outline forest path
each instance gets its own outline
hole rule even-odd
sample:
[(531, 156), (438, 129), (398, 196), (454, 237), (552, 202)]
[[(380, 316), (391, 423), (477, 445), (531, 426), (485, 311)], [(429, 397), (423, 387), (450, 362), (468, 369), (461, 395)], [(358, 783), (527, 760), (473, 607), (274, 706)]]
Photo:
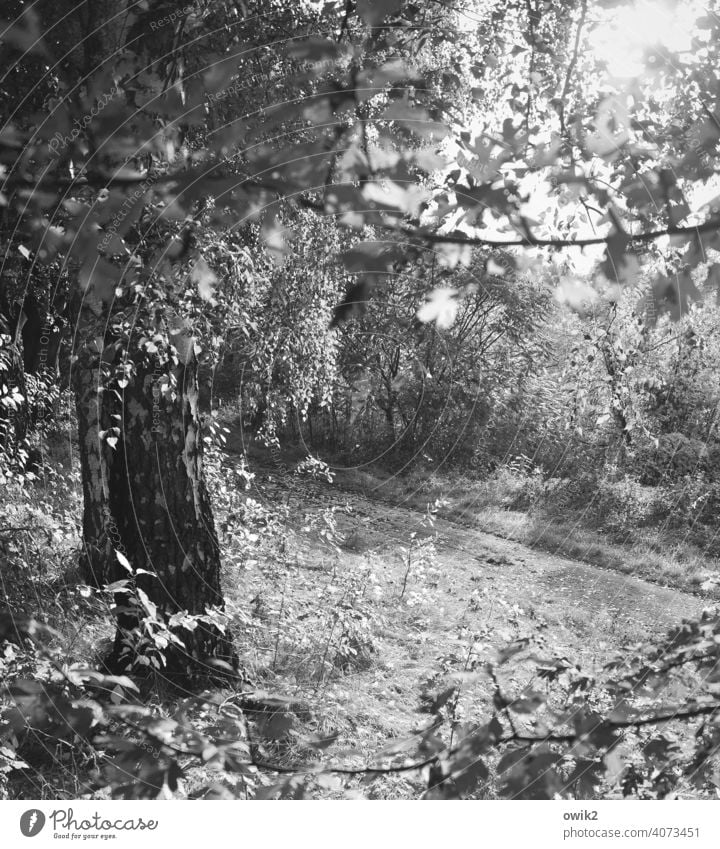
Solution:
[[(517, 640), (528, 640), (533, 654), (547, 659), (564, 657), (591, 674), (629, 644), (655, 640), (684, 618), (696, 617), (707, 604), (699, 597), (567, 558), (554, 556), (449, 519), (436, 519), (430, 527), (423, 513), (412, 507), (389, 503), (376, 493), (361, 492), (340, 474), (332, 484), (278, 472), (277, 466), (251, 463), (256, 476), (248, 495), (271, 508), (287, 504), (297, 567), (285, 573), (274, 589), (260, 569), (242, 574), (243, 594), (261, 593), (268, 612), (263, 623), (269, 634), (291, 635), (291, 605), (300, 615), (303, 643), (288, 647), (288, 664), (270, 665), (268, 688), (309, 699), (332, 727), (346, 729), (341, 735), (365, 761), (375, 758), (387, 741), (411, 735), (430, 718), (418, 714), (419, 694), (425, 685), (441, 686), (445, 676), (464, 670), (479, 669), (503, 647)], [(324, 644), (323, 628), (330, 630), (319, 609), (321, 605), (323, 586), (336, 585), (371, 562), (379, 578), (380, 592), (371, 626), (379, 648), (372, 663), (327, 676), (319, 688), (312, 672), (298, 677), (296, 663), (310, 671)], [(498, 669), (506, 697), (514, 698), (538, 685), (534, 661), (518, 657)], [(479, 679), (464, 686), (458, 709), (462, 717), (487, 716), (492, 709), (489, 682)], [(408, 547), (412, 547), (414, 541), (432, 537), (436, 553), (423, 573), (413, 568), (406, 580)], [(322, 516), (332, 509), (341, 546), (338, 552), (307, 527), (323, 528)], [(316, 645), (308, 643), (307, 632), (318, 638)]]
[[(536, 550), (514, 541), (450, 520), (436, 519), (432, 530), (437, 533), (436, 547), (449, 572), (482, 574), (484, 580), (500, 587), (522, 607), (532, 605), (580, 624), (586, 617), (593, 630), (606, 631), (615, 636), (624, 631), (630, 639), (646, 638), (687, 617), (697, 615), (706, 604), (697, 596), (608, 569)], [(410, 508), (387, 507), (369, 502), (370, 525), (379, 525), (386, 536), (401, 536), (413, 522), (418, 526), (422, 516)], [(428, 532), (419, 525), (417, 533)]]
[(586, 621), (595, 634), (606, 633), (615, 644), (619, 635), (632, 640), (650, 638), (684, 618), (697, 616), (710, 602), (696, 595), (577, 560), (544, 552), (452, 519), (436, 518), (429, 527), (425, 515), (412, 506), (392, 504), (383, 498), (380, 481), (376, 495), (358, 491), (339, 474), (332, 484), (304, 478), (296, 489), (291, 486), (286, 489), (285, 500), (292, 509), (327, 509), (340, 505), (350, 506), (350, 513), (338, 513), (338, 525), (347, 541), (344, 550), (350, 553), (376, 552), (388, 558), (399, 560), (398, 548), (407, 547), (412, 533), (418, 538), (435, 537), (436, 552), (442, 564), (444, 592), (454, 595), (468, 589), (467, 583), (490, 585), (504, 597), (523, 607), (532, 607), (580, 626)]

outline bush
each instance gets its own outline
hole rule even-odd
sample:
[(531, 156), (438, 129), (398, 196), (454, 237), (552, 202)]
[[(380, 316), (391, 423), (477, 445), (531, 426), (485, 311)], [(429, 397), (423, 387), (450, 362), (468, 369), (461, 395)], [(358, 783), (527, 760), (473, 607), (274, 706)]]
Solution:
[(706, 470), (709, 466), (708, 450), (701, 440), (687, 437), (681, 433), (661, 434), (656, 444), (648, 443), (642, 446), (637, 453), (634, 466), (640, 482), (647, 485), (656, 485), (666, 480), (674, 481), (687, 475)]

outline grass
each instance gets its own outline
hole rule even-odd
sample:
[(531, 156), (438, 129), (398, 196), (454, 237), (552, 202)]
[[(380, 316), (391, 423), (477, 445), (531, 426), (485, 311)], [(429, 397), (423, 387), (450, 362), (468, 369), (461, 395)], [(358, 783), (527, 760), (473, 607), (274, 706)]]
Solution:
[[(223, 579), (233, 631), (248, 675), (257, 687), (301, 707), (286, 710), (278, 734), (260, 714), (248, 713), (248, 727), (265, 760), (293, 769), (322, 758), (354, 767), (390, 761), (382, 750), (407, 738), (411, 745), (431, 717), (417, 712), (423, 688), (442, 688), (449, 677), (482, 669), (499, 647), (518, 640), (542, 638), (544, 648), (590, 665), (604, 662), (613, 651), (677, 620), (690, 609), (685, 598), (659, 617), (644, 584), (634, 595), (620, 584), (595, 587), (577, 577), (580, 566), (530, 554), (482, 531), (585, 559), (626, 555), (628, 550), (567, 521), (547, 521), (537, 500), (529, 512), (510, 508), (519, 491), (500, 479), (483, 482), (415, 473), (402, 479), (367, 470), (339, 473), (333, 485), (279, 472), (278, 458), (256, 455), (250, 469), (257, 475), (248, 489), (237, 457), (209, 458), (210, 485), (225, 491), (213, 493), (223, 555)], [(74, 565), (77, 553), (79, 502), (69, 503), (60, 486), (53, 491), (7, 505), (15, 525), (36, 523), (36, 529), (12, 556), (24, 583), (16, 582), (15, 607), (41, 612), (60, 632), (59, 639), (68, 662), (97, 659), (98, 647), (113, 633), (110, 610), (78, 591)], [(425, 790), (419, 775), (405, 774), (310, 787), (310, 797), (417, 798)], [(480, 673), (463, 684), (455, 709), (458, 718), (472, 722), (492, 714), (492, 689)], [(183, 793), (202, 794), (210, 782), (239, 798), (247, 791), (242, 778), (196, 766), (188, 767)], [(72, 782), (66, 764), (54, 770), (49, 767), (43, 794), (69, 798), (87, 796), (80, 765)], [(514, 661), (503, 667), (505, 691), (514, 699), (534, 686), (532, 664)], [(176, 708), (172, 695), (160, 692), (151, 701), (159, 715), (172, 715)], [(425, 517), (427, 502), (440, 498), (439, 516), (454, 522), (430, 524)], [(308, 740), (337, 736), (328, 753), (318, 753)], [(440, 530), (435, 551), (424, 541)], [(291, 470), (301, 456), (281, 459)], [(198, 718), (198, 728), (210, 727), (208, 718)]]
[[(277, 498), (279, 491), (292, 485), (290, 474), (280, 481), (275, 460), (256, 452), (251, 465), (257, 476), (252, 496), (268, 503), (288, 503), (291, 508), (284, 534), (296, 550), (291, 569), (282, 568), (283, 581), (268, 579), (268, 573), (254, 567), (244, 575), (245, 586), (264, 592), (265, 612), (255, 631), (256, 672), (276, 689), (307, 698), (335, 723), (343, 741), (368, 760), (376, 757), (386, 739), (410, 733), (419, 720), (416, 710), (423, 679), (461, 669), (478, 646), (478, 661), (500, 643), (544, 629), (552, 646), (577, 658), (579, 646), (585, 662), (602, 662), (613, 648), (645, 638), (649, 630), (666, 628), (667, 620), (636, 620), (634, 607), (647, 585), (633, 588), (635, 595), (610, 588), (603, 607), (593, 597), (581, 598), (573, 588), (578, 580), (572, 563), (552, 567), (546, 584), (542, 575), (527, 574), (536, 567), (526, 552), (506, 547), (495, 537), (487, 539), (488, 550), (478, 529), (539, 546), (537, 517), (490, 503), (496, 495), (485, 485), (486, 507), (477, 508), (483, 485), (468, 480), (448, 482), (438, 478), (400, 478), (364, 470), (339, 472), (332, 486), (321, 481), (299, 494)], [(317, 670), (328, 623), (306, 615), (323, 580), (358, 570), (369, 558), (384, 592), (370, 607), (371, 631), (377, 646), (366, 664), (330, 669), (321, 681), (297, 667), (298, 656)], [(418, 540), (427, 501), (443, 497), (440, 515), (457, 523), (456, 530), (438, 521), (441, 545), (438, 555), (440, 578), (424, 577), (425, 587), (436, 587), (415, 606), (407, 606), (400, 597), (405, 570), (399, 548), (407, 545), (413, 532)], [(328, 503), (351, 505), (351, 513), (337, 512), (338, 538), (361, 526), (362, 545), (343, 545), (333, 552), (307, 517), (322, 514)], [(466, 693), (468, 712), (487, 712), (487, 691), (481, 684)], [(283, 619), (285, 654), (273, 654), (273, 639)], [(590, 537), (577, 534), (571, 554), (586, 553)], [(566, 583), (574, 593), (569, 602), (556, 583)], [(562, 540), (545, 537), (545, 544), (557, 548)], [(692, 611), (684, 607), (669, 614), (678, 618)], [(260, 557), (266, 565), (275, 557), (268, 550)], [(307, 643), (307, 629), (318, 637), (317, 643)], [(479, 634), (488, 634), (476, 643), (471, 640)], [(611, 550), (609, 544), (593, 554)], [(417, 590), (417, 577), (409, 583)]]
[[(422, 511), (435, 500), (440, 501), (438, 516), (551, 554), (574, 559), (711, 599), (720, 598), (720, 561), (716, 554), (715, 529), (699, 523), (672, 526), (665, 516), (652, 526), (643, 518), (633, 527), (632, 519), (619, 529), (617, 523), (599, 521), (591, 502), (579, 507), (561, 502), (543, 493), (530, 502), (523, 491), (525, 487), (538, 489), (537, 483), (525, 477), (502, 470), (484, 481), (467, 477), (414, 471), (404, 476), (394, 476), (375, 469), (342, 471), (337, 477), (344, 487), (392, 503)], [(636, 493), (640, 498), (652, 496), (653, 488), (634, 484)], [(513, 509), (519, 501), (526, 509)]]

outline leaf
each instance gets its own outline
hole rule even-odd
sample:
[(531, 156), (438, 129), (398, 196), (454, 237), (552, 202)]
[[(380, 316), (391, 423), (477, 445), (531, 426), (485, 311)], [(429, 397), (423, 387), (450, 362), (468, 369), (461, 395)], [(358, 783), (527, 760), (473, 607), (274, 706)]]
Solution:
[(181, 766), (175, 761), (171, 761), (167, 769), (165, 780), (169, 789), (173, 792), (177, 790), (179, 781), (183, 778), (184, 772)]
[(471, 757), (454, 761), (451, 765), (452, 770), (450, 776), (455, 785), (457, 792), (461, 797), (465, 797), (487, 781), (489, 777), (489, 771), (484, 761), (480, 758), (471, 755)]
[(91, 289), (101, 301), (106, 303), (114, 299), (117, 287), (122, 277), (122, 270), (96, 254), (94, 258), (88, 255), (79, 272), (79, 281), (84, 290)]
[(457, 687), (453, 685), (439, 692), (422, 693), (421, 700), (420, 712), (433, 714), (437, 714), (442, 708), (457, 693)]
[(45, 685), (40, 681), (29, 679), (18, 679), (10, 684), (8, 687), (8, 691), (13, 695), (38, 695), (45, 692)]
[(505, 663), (513, 657), (527, 648), (530, 642), (529, 638), (523, 637), (515, 640), (499, 649), (497, 653), (497, 662), (499, 666)]
[(363, 102), (373, 97), (389, 84), (393, 84), (403, 81), (412, 81), (418, 84), (422, 84), (422, 80), (416, 72), (408, 66), (402, 58), (394, 58), (375, 68), (365, 68), (357, 75), (355, 92), (358, 102)]
[(127, 558), (121, 551), (115, 550), (116, 558), (120, 564), (128, 573), (132, 574), (133, 572), (132, 566)]
[(525, 714), (529, 714), (533, 713), (546, 702), (545, 696), (540, 693), (533, 692), (511, 702), (508, 706), (514, 713)]
[(122, 593), (127, 594), (130, 583), (127, 579), (123, 579), (109, 584), (104, 587), (105, 591), (112, 593)]
[(608, 238), (604, 259), (600, 267), (601, 271), (609, 281), (627, 285), (633, 281), (639, 265), (637, 258), (634, 254), (628, 252), (629, 236), (617, 225)]
[(212, 667), (220, 671), (225, 672), (232, 674), (236, 674), (235, 668), (229, 663), (221, 659), (217, 658), (208, 658), (205, 662), (208, 666)]
[(331, 329), (341, 326), (352, 318), (363, 314), (367, 306), (374, 283), (374, 279), (368, 277), (350, 287), (347, 291), (342, 301), (335, 307), (333, 317), (330, 326)]
[(217, 277), (203, 257), (199, 257), (194, 264), (191, 273), (191, 278), (197, 285), (198, 289), (198, 293), (203, 300), (208, 301), (213, 301), (214, 289), (217, 282)]
[(300, 189), (316, 188), (325, 184), (328, 170), (333, 160), (333, 151), (329, 150), (325, 138), (323, 137), (308, 142), (296, 143), (278, 151), (275, 147), (266, 145), (248, 155), (256, 172), (268, 171), (270, 178), (282, 186), (283, 193), (289, 194), (287, 183)]
[(381, 272), (391, 270), (393, 265), (402, 255), (401, 249), (397, 246), (385, 241), (369, 241), (355, 245), (352, 249), (345, 252), (341, 255), (342, 262), (349, 272)]
[(402, 4), (402, 0), (358, 0), (357, 5), (357, 13), (369, 26), (374, 27), (378, 25), (389, 15), (396, 14), (401, 8)]
[(499, 776), (511, 769), (519, 763), (521, 763), (528, 753), (528, 749), (521, 747), (508, 750), (500, 759), (495, 770)]
[(609, 783), (614, 784), (619, 781), (625, 771), (626, 765), (622, 757), (616, 748), (605, 754), (603, 760), (605, 767), (606, 779)]
[(288, 779), (283, 780), (283, 781), (263, 787), (259, 787), (256, 789), (254, 798), (260, 800), (271, 800), (277, 798), (282, 790), (288, 785)]
[(482, 169), (475, 169), (482, 177), (490, 176), (479, 185), (471, 187), (461, 185), (455, 187), (458, 205), (463, 209), (469, 210), (465, 218), (468, 223), (472, 223), (482, 215), (486, 209), (497, 215), (505, 215), (515, 210), (517, 205), (504, 179), (498, 179), (498, 174), (493, 166), (501, 164), (499, 160), (495, 161)]
[(612, 160), (619, 156), (621, 149), (631, 138), (629, 130), (631, 123), (626, 100), (617, 95), (613, 95), (605, 98), (600, 104), (595, 119), (595, 131), (586, 136), (586, 146), (589, 151), (605, 159)]
[(95, 717), (94, 712), (92, 707), (83, 705), (74, 706), (70, 705), (63, 709), (56, 705), (60, 714), (71, 729), (80, 737), (85, 738), (90, 730)]
[(581, 312), (590, 309), (592, 305), (598, 301), (599, 297), (598, 291), (586, 281), (576, 276), (563, 276), (555, 291), (555, 296), (559, 303), (566, 303), (577, 312)]
[(137, 685), (131, 679), (126, 676), (106, 675), (94, 669), (86, 667), (78, 667), (69, 669), (67, 673), (69, 679), (76, 683), (91, 682), (100, 687), (109, 689), (112, 686), (133, 690), (139, 692)]
[(700, 300), (701, 296), (694, 283), (689, 269), (685, 269), (671, 277), (661, 274), (657, 275), (652, 285), (652, 295), (654, 304), (658, 313), (669, 313), (673, 320), (678, 320), (683, 316), (687, 314), (691, 303)]
[(286, 233), (285, 229), (278, 220), (274, 211), (263, 220), (261, 231), (261, 238), (269, 255), (278, 266), (283, 266), (289, 249), (286, 238)]
[(643, 744), (642, 751), (643, 755), (648, 762), (653, 762), (659, 766), (666, 765), (679, 750), (677, 742), (667, 739), (664, 735), (661, 735)]
[(514, 269), (514, 264), (509, 266), (505, 264), (499, 264), (492, 256), (488, 258), (486, 266), (486, 273), (489, 275), (499, 277), (504, 277), (507, 271)]
[(221, 800), (225, 801), (237, 799), (226, 786), (219, 782), (214, 782), (198, 794), (197, 798), (208, 801), (215, 800)]
[(219, 56), (209, 65), (210, 69), (203, 76), (204, 87), (209, 93), (216, 94), (226, 87), (238, 71), (239, 60), (242, 55), (242, 51), (236, 48), (236, 52), (228, 56)]
[(293, 714), (286, 712), (278, 712), (268, 717), (263, 717), (258, 724), (261, 735), (272, 740), (279, 740), (285, 738), (292, 729), (294, 725), (294, 719)]
[(460, 264), (469, 267), (472, 257), (472, 250), (469, 244), (459, 244), (447, 243), (436, 245), (434, 251), (437, 262), (440, 267), (452, 270)]
[(317, 776), (316, 779), (317, 784), (322, 788), (329, 791), (336, 792), (342, 789), (343, 786), (341, 778), (339, 776), (327, 773), (324, 773)]
[(325, 38), (321, 36), (312, 36), (301, 41), (293, 41), (286, 48), (287, 54), (292, 58), (299, 61), (319, 62), (331, 59), (337, 59), (341, 53), (341, 47), (338, 43)]
[[(552, 799), (554, 795), (562, 789), (562, 780), (555, 767), (561, 759), (562, 755), (548, 750), (538, 749), (535, 753), (518, 757), (518, 752), (513, 752), (513, 763), (511, 767), (505, 756), (497, 767), (499, 776), (505, 773), (501, 781), (500, 789), (503, 796), (513, 799)], [(520, 755), (527, 754), (525, 750), (521, 750)]]
[(363, 188), (362, 193), (365, 200), (370, 202), (371, 208), (378, 208), (386, 210), (397, 210), (412, 216), (417, 216), (421, 206), (428, 198), (428, 193), (421, 187), (411, 185), (407, 187), (383, 179), (382, 181), (368, 181)]
[(392, 121), (409, 131), (422, 138), (433, 139), (441, 139), (448, 135), (449, 129), (443, 124), (431, 119), (427, 111), (422, 107), (416, 107), (402, 101), (398, 101), (389, 105), (382, 114), (382, 118), (388, 121)]
[(145, 592), (145, 591), (138, 587), (137, 586), (136, 591), (139, 599), (146, 611), (153, 619), (157, 618), (157, 606), (153, 603)]
[(12, 23), (0, 19), (0, 30), (2, 42), (11, 45), (24, 53), (31, 53), (46, 54), (46, 49), (42, 39), (43, 34), (37, 14), (33, 9), (28, 8)]
[(578, 758), (572, 771), (568, 776), (566, 780), (566, 787), (575, 787), (574, 794), (575, 798), (584, 799), (593, 798), (603, 780), (603, 764), (601, 761), (582, 758)]
[(447, 329), (452, 326), (456, 318), (459, 307), (459, 302), (456, 296), (457, 290), (449, 288), (439, 287), (431, 292), (426, 303), (419, 308), (416, 314), (419, 321), (423, 323), (435, 322), (438, 328)]
[(586, 743), (600, 750), (608, 750), (614, 746), (620, 736), (618, 730), (607, 721), (595, 713), (579, 711), (573, 718), (576, 734), (581, 743)]

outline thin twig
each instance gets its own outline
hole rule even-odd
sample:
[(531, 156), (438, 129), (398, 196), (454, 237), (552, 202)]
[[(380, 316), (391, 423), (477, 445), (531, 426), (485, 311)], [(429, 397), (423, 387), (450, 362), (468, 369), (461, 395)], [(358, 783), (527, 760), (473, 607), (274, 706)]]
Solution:
[(563, 138), (567, 138), (567, 132), (565, 122), (565, 103), (568, 94), (573, 73), (577, 63), (582, 31), (585, 22), (587, 11), (587, 0), (583, 0), (581, 8), (581, 12), (577, 27), (573, 52), (568, 67), (562, 91), (560, 97), (560, 102), (558, 110), (561, 128), (561, 133)]

